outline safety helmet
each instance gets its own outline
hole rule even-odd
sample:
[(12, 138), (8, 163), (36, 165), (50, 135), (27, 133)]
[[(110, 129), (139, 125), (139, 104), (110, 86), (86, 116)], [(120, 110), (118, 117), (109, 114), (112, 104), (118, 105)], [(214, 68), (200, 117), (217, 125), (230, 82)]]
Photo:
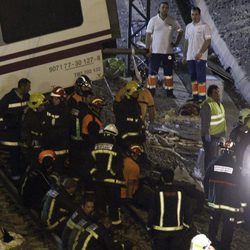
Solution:
[(90, 91), (91, 93), (92, 87), (92, 82), (89, 77), (85, 75), (82, 75), (78, 78), (77, 79), (75, 83), (75, 90), (78, 95), (83, 96), (88, 95)]
[(93, 97), (91, 101), (90, 100), (90, 105), (98, 108), (101, 108), (106, 105), (105, 100), (101, 97)]
[(55, 97), (57, 97), (61, 99), (61, 100), (65, 100), (67, 96), (65, 91), (64, 88), (63, 88), (59, 86), (58, 86), (54, 88), (51, 93), (50, 96)]
[(250, 118), (250, 108), (245, 108), (241, 110), (239, 114), (239, 123), (243, 125), (244, 124), (246, 123), (246, 118)]
[(129, 148), (130, 152), (136, 155), (141, 155), (144, 151), (142, 146), (138, 145), (131, 145)]
[(141, 89), (141, 87), (137, 82), (132, 80), (133, 81), (129, 81), (126, 85), (125, 87), (126, 91), (126, 95), (130, 96), (135, 92)]
[(116, 126), (114, 125), (116, 124), (108, 124), (103, 130), (104, 135), (110, 135), (117, 136), (118, 134), (118, 130)]
[(28, 105), (28, 107), (32, 109), (34, 111), (36, 111), (39, 106), (46, 104), (46, 99), (44, 95), (40, 93), (33, 93), (35, 94), (31, 94), (29, 98)]
[(50, 158), (54, 161), (56, 159), (56, 155), (54, 151), (52, 150), (44, 150), (41, 152), (40, 153), (38, 157), (38, 160), (41, 165), (46, 157)]
[(211, 244), (211, 242), (207, 237), (207, 236), (203, 234), (200, 234), (196, 235), (196, 236), (192, 238), (191, 243), (190, 250), (208, 250)]

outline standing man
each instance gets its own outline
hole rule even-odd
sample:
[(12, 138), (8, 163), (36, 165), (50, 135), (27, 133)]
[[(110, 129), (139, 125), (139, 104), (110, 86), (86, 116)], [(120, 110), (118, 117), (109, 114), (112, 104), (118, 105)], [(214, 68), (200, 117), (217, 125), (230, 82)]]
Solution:
[[(158, 81), (157, 76), (161, 62), (163, 67), (164, 73), (164, 88), (167, 92), (167, 96), (171, 98), (175, 98), (173, 91), (173, 67), (174, 57), (173, 48), (179, 45), (183, 32), (178, 22), (172, 17), (168, 15), (169, 7), (169, 3), (164, 1), (160, 5), (159, 9), (159, 13), (155, 16), (151, 18), (148, 24), (146, 32), (146, 49), (148, 49), (149, 65), (149, 69), (148, 86), (153, 96), (155, 93), (155, 89)], [(177, 37), (175, 42), (173, 42), (173, 31), (177, 32)]]
[(192, 7), (191, 14), (192, 22), (187, 25), (185, 33), (185, 39), (183, 53), (183, 63), (188, 62), (188, 68), (191, 79), (192, 85), (192, 90), (193, 100), (201, 102), (205, 100), (206, 96), (206, 65), (208, 52), (208, 48), (211, 43), (211, 31), (209, 25), (201, 21), (201, 10), (197, 7)]
[(22, 173), (20, 162), (21, 162), (20, 157), (20, 145), (21, 125), (21, 121), (23, 113), (29, 99), (30, 82), (27, 78), (23, 78), (18, 81), (18, 87), (14, 88), (8, 93), (0, 100), (0, 144), (3, 149), (9, 152), (10, 155), (8, 164), (10, 168), (11, 178), (15, 181), (19, 180)]
[(205, 170), (207, 169), (208, 165), (218, 154), (218, 143), (221, 137), (224, 137), (226, 133), (226, 127), (225, 112), (223, 104), (220, 101), (219, 88), (215, 85), (210, 85), (207, 91), (208, 98), (203, 103), (200, 111), (201, 119), (201, 135), (203, 143), (205, 154)]

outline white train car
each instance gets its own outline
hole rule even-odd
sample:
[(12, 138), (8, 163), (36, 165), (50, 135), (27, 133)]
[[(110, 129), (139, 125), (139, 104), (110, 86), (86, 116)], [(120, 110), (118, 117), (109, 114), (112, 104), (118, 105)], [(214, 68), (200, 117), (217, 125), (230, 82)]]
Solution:
[[(32, 81), (31, 92), (48, 92), (53, 86), (58, 85), (65, 87), (72, 86), (76, 78), (82, 74), (86, 74), (93, 80), (100, 79), (103, 74), (102, 54), (101, 52), (102, 44), (112, 38), (112, 33), (109, 18), (109, 9), (108, 4), (115, 1), (103, 0), (1, 0), (0, 6), (0, 98), (12, 88), (16, 87), (19, 79), (25, 77)], [(114, 22), (117, 21), (112, 17)]]

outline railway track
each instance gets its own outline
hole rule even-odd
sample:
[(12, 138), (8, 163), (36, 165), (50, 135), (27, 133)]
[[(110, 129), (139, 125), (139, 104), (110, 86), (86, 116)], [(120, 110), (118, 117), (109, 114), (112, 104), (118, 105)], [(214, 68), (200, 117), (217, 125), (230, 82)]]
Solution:
[(56, 245), (54, 239), (50, 233), (44, 228), (40, 222), (38, 215), (33, 212), (22, 207), (17, 191), (13, 184), (9, 180), (0, 168), (0, 225), (7, 229), (8, 231), (17, 233), (24, 237), (24, 243), (18, 247), (12, 249), (19, 250), (57, 250)]

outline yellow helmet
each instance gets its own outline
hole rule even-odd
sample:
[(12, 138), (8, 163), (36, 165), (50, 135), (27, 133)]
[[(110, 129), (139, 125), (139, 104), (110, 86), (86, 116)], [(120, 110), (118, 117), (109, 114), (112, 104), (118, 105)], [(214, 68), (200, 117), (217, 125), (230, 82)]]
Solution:
[(244, 124), (246, 123), (246, 118), (250, 118), (250, 108), (245, 108), (241, 110), (239, 114), (239, 123), (243, 125)]
[(126, 93), (129, 97), (130, 96), (135, 92), (141, 89), (141, 87), (137, 82), (132, 80), (133, 81), (130, 81), (127, 83), (125, 89), (126, 87)]
[(44, 95), (40, 93), (33, 93), (35, 94), (31, 94), (29, 99), (28, 106), (30, 108), (34, 111), (36, 111), (38, 107), (45, 104), (46, 103), (46, 99)]

